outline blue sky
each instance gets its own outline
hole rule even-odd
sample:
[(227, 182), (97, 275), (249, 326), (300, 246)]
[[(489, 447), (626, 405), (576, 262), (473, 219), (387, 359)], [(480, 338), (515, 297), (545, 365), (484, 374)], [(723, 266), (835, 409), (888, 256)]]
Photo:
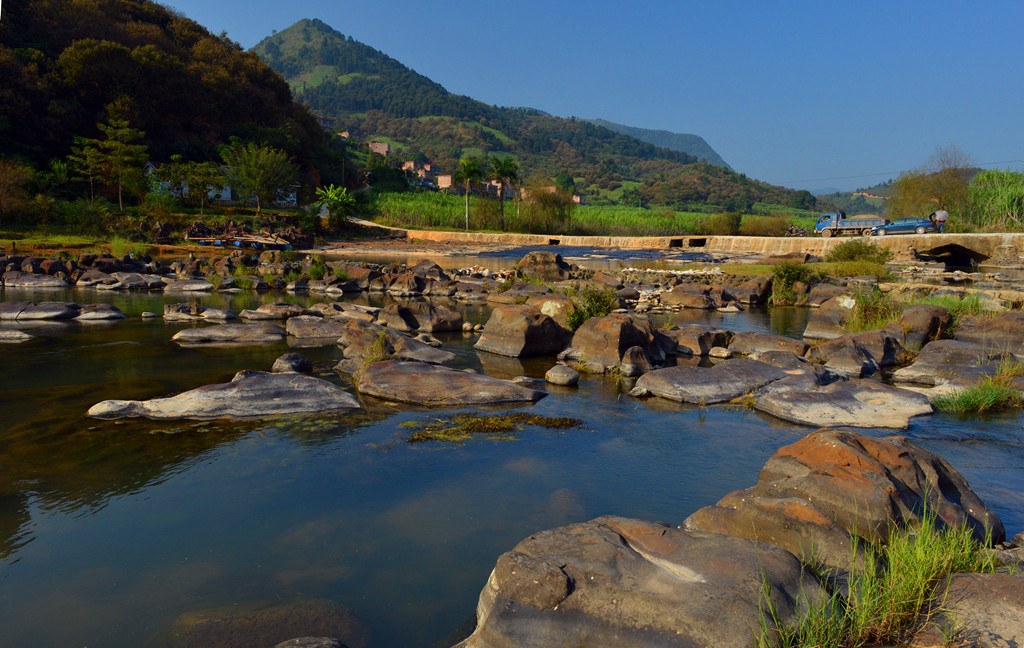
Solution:
[(901, 171), (922, 166), (939, 146), (956, 145), (981, 166), (1021, 170), (1024, 165), (1024, 84), (1020, 80), (1022, 49), (1018, 28), (1024, 23), (1023, 2), (690, 2), (543, 2), (528, 0), (502, 5), (477, 2), (426, 3), (403, 0), (368, 2), (293, 0), (170, 0), (165, 2), (217, 33), (223, 31), (246, 48), (303, 18), (318, 18), (343, 33), (380, 50), (452, 91), (495, 105), (534, 107), (556, 115), (606, 119), (640, 127), (701, 135), (735, 169), (754, 178), (795, 188), (837, 187), (848, 190), (885, 180)]

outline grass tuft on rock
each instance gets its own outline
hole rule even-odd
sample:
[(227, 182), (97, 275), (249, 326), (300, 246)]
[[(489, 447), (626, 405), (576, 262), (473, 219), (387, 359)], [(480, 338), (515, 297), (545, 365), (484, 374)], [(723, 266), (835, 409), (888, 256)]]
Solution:
[(570, 331), (575, 332), (584, 322), (593, 317), (602, 317), (606, 316), (619, 307), (618, 296), (611, 289), (600, 289), (591, 286), (587, 286), (580, 290), (568, 294), (571, 305), (566, 317), (568, 327)]
[(1017, 360), (1003, 360), (994, 374), (984, 379), (974, 386), (954, 391), (949, 394), (935, 398), (931, 403), (939, 411), (962, 414), (981, 413), (1010, 409), (1018, 409), (1024, 407), (1024, 396), (1019, 387), (1014, 384), (1014, 379), (1024, 375), (1024, 363)]
[[(882, 645), (906, 645), (915, 631), (933, 615), (943, 610), (945, 593), (939, 585), (944, 577), (958, 573), (994, 573), (998, 566), (993, 557), (983, 551), (984, 547), (974, 540), (971, 529), (964, 525), (946, 528), (932, 511), (925, 510), (921, 524), (916, 528), (900, 528), (891, 533), (887, 543), (864, 549), (864, 569), (851, 569), (848, 597), (837, 590), (811, 606), (794, 627), (783, 624), (770, 597), (771, 591), (768, 585), (762, 585), (761, 602), (763, 613), (755, 636), (758, 648), (811, 648), (829, 646), (848, 648)], [(851, 565), (857, 562), (854, 554)]]
[(540, 427), (550, 429), (568, 429), (581, 426), (583, 421), (567, 417), (549, 417), (519, 412), (510, 414), (486, 415), (471, 413), (459, 413), (446, 417), (420, 422), (410, 422), (407, 426), (420, 428), (407, 438), (408, 443), (422, 443), (436, 441), (461, 444), (470, 439), (480, 437), (498, 441), (513, 440), (527, 426)]

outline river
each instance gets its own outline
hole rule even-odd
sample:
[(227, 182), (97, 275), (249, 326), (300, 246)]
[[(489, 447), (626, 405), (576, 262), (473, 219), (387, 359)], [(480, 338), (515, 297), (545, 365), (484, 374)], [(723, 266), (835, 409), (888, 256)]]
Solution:
[[(370, 647), (448, 646), (471, 621), (477, 598), (498, 556), (535, 531), (610, 514), (679, 523), (693, 511), (756, 481), (759, 469), (773, 451), (811, 431), (741, 408), (684, 406), (655, 399), (640, 401), (623, 394), (613, 378), (584, 376), (578, 388), (550, 388), (551, 395), (530, 408), (537, 415), (578, 417), (584, 425), (570, 431), (526, 428), (512, 441), (473, 440), (462, 445), (406, 442), (411, 424), (443, 417), (447, 413), (373, 403), (365, 413), (242, 421), (98, 421), (84, 417), (89, 405), (110, 398), (151, 398), (229, 379), (239, 369), (268, 369), (279, 354), (296, 349), (317, 363), (317, 374), (352, 390), (330, 367), (342, 356), (338, 347), (179, 348), (169, 337), (183, 326), (138, 317), (183, 298), (166, 295), (115, 294), (78, 289), (54, 293), (3, 292), (1, 298), (115, 303), (129, 318), (112, 324), (53, 324), (31, 329), (41, 340), (0, 347), (0, 400), (5, 421), (0, 446), (0, 646), (104, 646), (112, 648), (165, 645), (156, 639), (184, 612), (221, 607), (237, 609), (302, 599), (326, 599), (346, 606), (367, 630)], [(1003, 520), (1009, 535), (1024, 530), (1024, 417), (1010, 414), (982, 418), (936, 415), (916, 420), (904, 434), (950, 461)], [(699, 319), (727, 328), (801, 335), (807, 312), (793, 308), (676, 315), (676, 321)], [(454, 364), (506, 378), (521, 374), (541, 378), (553, 360), (514, 361), (475, 352), (472, 335), (437, 336), (459, 356)], [(274, 300), (313, 302), (312, 297), (242, 294), (201, 296), (202, 304), (239, 310)], [(460, 309), (470, 322), (486, 322), (487, 306)]]

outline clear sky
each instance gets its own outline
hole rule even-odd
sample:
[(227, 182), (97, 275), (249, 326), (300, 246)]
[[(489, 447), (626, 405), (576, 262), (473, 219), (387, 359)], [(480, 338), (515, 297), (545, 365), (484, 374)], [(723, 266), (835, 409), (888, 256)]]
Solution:
[(956, 145), (981, 166), (1021, 170), (1024, 165), (1024, 84), (1021, 79), (1024, 2), (1013, 0), (987, 2), (901, 1), (873, 2), (787, 1), (711, 2), (686, 0), (626, 3), (601, 0), (553, 2), (522, 0), (516, 3), (316, 0), (169, 0), (165, 3), (217, 33), (223, 32), (246, 48), (303, 18), (319, 18), (337, 30), (382, 51), (454, 92), (500, 106), (530, 106), (556, 115), (606, 119), (633, 126), (701, 135), (735, 170), (769, 183), (814, 190), (829, 186), (849, 190), (885, 180), (903, 170), (923, 166), (939, 146)]

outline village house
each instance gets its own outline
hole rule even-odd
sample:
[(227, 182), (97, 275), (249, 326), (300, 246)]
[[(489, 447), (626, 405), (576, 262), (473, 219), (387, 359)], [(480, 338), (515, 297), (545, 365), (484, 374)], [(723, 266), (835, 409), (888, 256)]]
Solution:
[(390, 145), (385, 142), (370, 142), (369, 147), (370, 151), (379, 155), (386, 157), (390, 154)]

